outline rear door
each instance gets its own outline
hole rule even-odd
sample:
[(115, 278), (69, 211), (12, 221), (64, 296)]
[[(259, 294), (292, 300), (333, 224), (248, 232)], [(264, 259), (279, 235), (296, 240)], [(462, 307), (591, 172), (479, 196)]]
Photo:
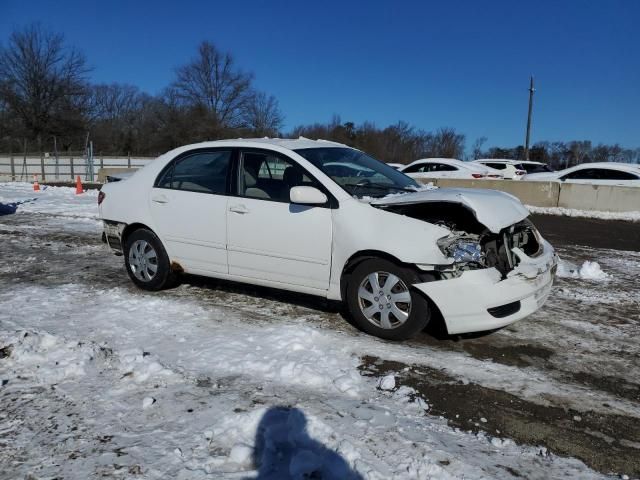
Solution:
[(328, 290), (331, 264), (332, 218), (330, 205), (316, 206), (307, 206), (292, 204), (289, 199), (289, 192), (292, 186), (309, 185), (319, 188), (329, 195), (304, 169), (291, 159), (275, 152), (262, 150), (249, 149), (240, 152), (236, 191), (236, 196), (230, 197), (227, 215), (229, 274), (262, 281), (276, 282), (283, 285), (324, 290)]
[(233, 150), (228, 148), (197, 150), (185, 153), (171, 162), (159, 176), (152, 190), (149, 201), (156, 232), (160, 237), (172, 260), (178, 262), (186, 271), (203, 274), (228, 273), (228, 267), (226, 247), (226, 218), (229, 182)]

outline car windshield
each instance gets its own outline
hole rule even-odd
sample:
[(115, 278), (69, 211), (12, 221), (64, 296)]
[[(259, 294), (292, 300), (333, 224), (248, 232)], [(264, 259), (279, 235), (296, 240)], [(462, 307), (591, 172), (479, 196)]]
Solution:
[(373, 158), (360, 151), (350, 148), (311, 148), (294, 150), (300, 155), (322, 171), (350, 194), (360, 198), (365, 196), (374, 197), (382, 197), (392, 193), (397, 193), (415, 191), (421, 188), (414, 180), (384, 163)]

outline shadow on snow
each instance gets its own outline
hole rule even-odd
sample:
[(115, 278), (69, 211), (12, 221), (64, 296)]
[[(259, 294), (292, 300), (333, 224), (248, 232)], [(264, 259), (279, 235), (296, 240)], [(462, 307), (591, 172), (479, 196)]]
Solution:
[(266, 411), (259, 424), (256, 433), (253, 461), (257, 471), (257, 476), (246, 480), (265, 480), (306, 479), (329, 480), (333, 479), (348, 480), (362, 480), (362, 476), (353, 470), (342, 456), (310, 437), (307, 431), (307, 421), (303, 412), (297, 408), (281, 407), (272, 407)]

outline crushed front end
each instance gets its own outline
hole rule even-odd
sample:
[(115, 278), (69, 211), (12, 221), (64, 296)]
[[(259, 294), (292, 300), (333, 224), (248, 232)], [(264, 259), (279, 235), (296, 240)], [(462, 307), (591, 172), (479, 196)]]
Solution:
[(423, 270), (433, 272), (435, 280), (413, 285), (436, 304), (443, 316), (449, 333), (454, 334), (496, 329), (531, 315), (544, 304), (550, 293), (557, 266), (557, 257), (552, 246), (544, 240), (533, 224), (525, 217), (506, 227), (491, 230), (478, 221), (473, 211), (462, 205), (451, 202), (435, 202), (437, 203), (396, 205), (387, 208), (397, 213), (420, 219), (449, 229), (451, 233), (438, 241), (438, 247), (451, 262), (445, 265), (417, 265)]

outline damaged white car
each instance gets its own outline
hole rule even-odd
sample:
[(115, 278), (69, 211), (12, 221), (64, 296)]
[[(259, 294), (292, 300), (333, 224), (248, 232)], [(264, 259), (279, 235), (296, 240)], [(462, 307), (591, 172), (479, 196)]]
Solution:
[(528, 212), (515, 197), (497, 191), (462, 189), (427, 189), (391, 167), (345, 145), (325, 141), (272, 139), (214, 141), (182, 147), (163, 155), (127, 179), (102, 186), (98, 201), (104, 225), (104, 239), (115, 252), (123, 254), (129, 276), (141, 289), (158, 290), (172, 285), (183, 272), (318, 295), (345, 303), (355, 323), (366, 332), (389, 340), (407, 339), (424, 329), (431, 319), (442, 317), (450, 334), (495, 329), (530, 315), (542, 306), (550, 292), (558, 257), (527, 218)]

